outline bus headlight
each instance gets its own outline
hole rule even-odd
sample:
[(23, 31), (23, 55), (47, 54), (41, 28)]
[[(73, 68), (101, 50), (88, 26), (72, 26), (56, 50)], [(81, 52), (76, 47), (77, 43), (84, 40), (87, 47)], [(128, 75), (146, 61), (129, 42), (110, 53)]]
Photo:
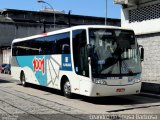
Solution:
[(93, 83), (97, 84), (106, 85), (107, 85), (107, 82), (105, 80), (101, 79), (93, 79), (93, 81), (92, 79)]
[(132, 82), (131, 83), (135, 82), (136, 83), (141, 82), (141, 79), (139, 78), (133, 77), (129, 77), (128, 80), (128, 82)]
[(135, 83), (137, 83), (141, 82), (141, 80), (136, 78), (135, 81)]

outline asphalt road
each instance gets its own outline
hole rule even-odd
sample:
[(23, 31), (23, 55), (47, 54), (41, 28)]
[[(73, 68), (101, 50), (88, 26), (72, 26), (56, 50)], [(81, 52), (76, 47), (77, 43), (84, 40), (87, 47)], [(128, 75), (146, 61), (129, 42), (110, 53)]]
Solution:
[[(134, 95), (114, 97), (91, 98), (83, 96), (78, 95), (74, 95), (73, 99), (64, 98), (59, 91), (52, 89), (41, 87), (34, 85), (30, 85), (25, 88), (20, 85), (19, 81), (11, 79), (9, 75), (0, 74), (0, 119), (5, 120), (18, 120), (16, 119), (25, 120), (53, 120), (51, 119), (60, 120), (69, 120), (76, 119), (74, 120), (96, 119), (100, 119), (100, 116), (96, 116), (98, 115), (106, 115), (105, 119), (112, 119), (118, 120), (121, 118), (126, 118), (126, 116), (129, 120), (133, 119), (142, 119), (146, 117), (148, 119), (149, 117), (153, 119), (159, 120), (160, 118), (159, 113), (160, 115), (160, 99), (157, 97), (153, 97), (141, 95)], [(115, 114), (116, 118), (110, 117)], [(122, 115), (124, 116), (117, 117), (117, 116)], [(104, 120), (104, 116), (101, 116), (102, 117)]]

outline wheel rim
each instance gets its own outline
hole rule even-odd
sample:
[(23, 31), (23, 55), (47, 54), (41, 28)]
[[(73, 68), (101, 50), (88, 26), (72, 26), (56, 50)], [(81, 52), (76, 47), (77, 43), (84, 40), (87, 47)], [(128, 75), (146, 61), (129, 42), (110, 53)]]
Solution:
[(25, 83), (25, 77), (26, 76), (22, 75), (22, 85), (26, 84)]
[(22, 81), (22, 85), (26, 84), (25, 83), (23, 79)]
[(65, 95), (69, 95), (71, 92), (71, 86), (69, 81), (67, 81), (64, 85), (64, 93)]

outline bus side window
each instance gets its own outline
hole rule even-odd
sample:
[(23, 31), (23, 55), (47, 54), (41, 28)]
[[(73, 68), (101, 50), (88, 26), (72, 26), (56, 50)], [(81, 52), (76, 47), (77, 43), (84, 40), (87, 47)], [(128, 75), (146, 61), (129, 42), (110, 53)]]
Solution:
[(56, 43), (56, 54), (70, 54), (70, 33), (68, 32), (66, 33), (59, 34), (55, 37), (57, 38)]

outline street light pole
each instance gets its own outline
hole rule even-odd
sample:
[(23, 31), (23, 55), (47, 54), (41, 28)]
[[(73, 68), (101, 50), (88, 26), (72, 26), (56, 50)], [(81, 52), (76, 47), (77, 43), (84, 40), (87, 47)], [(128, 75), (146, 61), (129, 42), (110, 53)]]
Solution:
[(107, 25), (107, 8), (108, 4), (107, 6), (107, 0), (105, 0), (106, 2), (106, 7), (105, 5), (106, 10), (105, 8), (106, 13), (105, 20), (105, 25)]
[(50, 3), (49, 5), (49, 3), (42, 0), (37, 0), (38, 3), (42, 3), (46, 4), (53, 10), (54, 14), (54, 30), (55, 28), (55, 13), (54, 9)]
[(69, 10), (68, 15), (68, 27), (71, 27), (71, 10)]

